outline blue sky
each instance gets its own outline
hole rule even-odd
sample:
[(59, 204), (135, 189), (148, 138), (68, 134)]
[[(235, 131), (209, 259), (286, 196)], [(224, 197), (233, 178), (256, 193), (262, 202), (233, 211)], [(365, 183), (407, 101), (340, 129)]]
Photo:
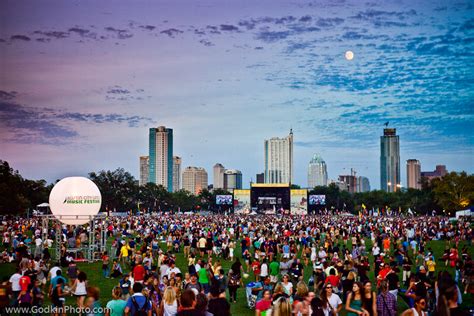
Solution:
[[(320, 153), (326, 161), (330, 178), (349, 173), (351, 168), (370, 179), (372, 188), (379, 188), (379, 145), (384, 123), (388, 121), (400, 136), (402, 181), (406, 183), (406, 159), (420, 159), (423, 170), (433, 170), (436, 164), (445, 164), (449, 170), (473, 172), (474, 139), (472, 129), (474, 121), (474, 4), (468, 1), (223, 1), (108, 1), (0, 1), (0, 159), (7, 160), (27, 178), (54, 180), (67, 176), (122, 167), (138, 177), (138, 157), (148, 153), (148, 128), (163, 125), (174, 129), (175, 153), (183, 158), (183, 166), (200, 166), (207, 169), (212, 183), (212, 166), (218, 161), (226, 167), (241, 170), (247, 183), (263, 170), (263, 140), (275, 136), (284, 137), (293, 127), (296, 183), (305, 186), (308, 163), (314, 153)], [(355, 52), (354, 60), (346, 60), (343, 55), (348, 50)]]

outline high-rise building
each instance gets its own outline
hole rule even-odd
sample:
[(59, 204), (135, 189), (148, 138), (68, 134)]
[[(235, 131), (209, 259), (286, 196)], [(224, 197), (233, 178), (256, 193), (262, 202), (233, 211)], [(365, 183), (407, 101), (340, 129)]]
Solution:
[(446, 175), (448, 172), (445, 165), (436, 165), (436, 167), (434, 171), (422, 171), (421, 173), (421, 177), (425, 178), (430, 181), (436, 178), (440, 178)]
[(293, 133), (290, 129), (290, 134), (284, 138), (273, 138), (264, 141), (264, 160), (265, 170), (264, 175), (265, 179), (265, 183), (293, 183), (293, 176), (294, 172), (293, 165)]
[(347, 187), (347, 191), (349, 191), (351, 193), (356, 193), (358, 188), (357, 181), (357, 177), (354, 175), (340, 175), (338, 181), (344, 183)]
[(242, 175), (241, 171), (232, 169), (229, 169), (224, 171), (224, 189), (229, 190), (238, 189), (242, 189)]
[(265, 183), (264, 173), (258, 173), (260, 174), (256, 174), (256, 183)]
[(358, 179), (358, 184), (357, 182), (358, 188), (357, 192), (369, 192), (370, 190), (370, 183), (368, 178), (363, 176), (359, 176)]
[(182, 158), (178, 156), (174, 156), (173, 159), (173, 192), (176, 192), (180, 190), (181, 188), (181, 170)]
[(411, 159), (407, 160), (407, 188), (421, 189), (421, 166), (420, 161), (419, 161), (415, 159)]
[(224, 176), (225, 168), (222, 164), (218, 163), (216, 163), (213, 168), (213, 181), (214, 179), (213, 185), (213, 189), (219, 189), (217, 188), (223, 189), (224, 187)]
[(308, 188), (312, 189), (316, 186), (327, 186), (328, 182), (327, 167), (325, 162), (320, 155), (315, 154), (309, 163), (308, 170)]
[(141, 186), (147, 184), (149, 181), (149, 157), (147, 156), (140, 156), (139, 160), (140, 162), (140, 172), (139, 185)]
[(155, 128), (149, 128), (149, 182), (164, 186), (171, 193), (173, 189), (173, 130), (162, 126)]
[(400, 171), (400, 164), (399, 137), (396, 133), (396, 128), (384, 128), (384, 135), (380, 137), (381, 147), (380, 164), (380, 168), (381, 190), (389, 192), (394, 192), (398, 190), (401, 186)]
[(182, 174), (182, 180), (183, 178), (182, 184), (184, 189), (196, 195), (197, 195), (204, 189), (208, 189), (208, 174), (204, 168), (196, 167), (186, 167)]

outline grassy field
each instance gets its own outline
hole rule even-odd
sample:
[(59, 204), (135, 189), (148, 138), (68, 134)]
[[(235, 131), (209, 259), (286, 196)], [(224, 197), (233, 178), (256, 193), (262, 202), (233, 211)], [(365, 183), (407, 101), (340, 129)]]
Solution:
[[(101, 262), (93, 263), (78, 263), (79, 269), (85, 271), (88, 277), (89, 285), (98, 286), (101, 292), (101, 296), (100, 300), (103, 307), (111, 298), (111, 291), (114, 286), (118, 284), (119, 279), (109, 279), (102, 277)], [(244, 288), (239, 288), (238, 293), (237, 302), (231, 304), (231, 311), (233, 315), (253, 315), (254, 311), (248, 309), (245, 295)], [(432, 248), (435, 258), (440, 258), (446, 245), (444, 241), (432, 241), (426, 246)], [(0, 264), (0, 277), (10, 277), (14, 272), (14, 264)], [(177, 258), (176, 265), (180, 268), (183, 273), (187, 270), (187, 263), (182, 253), (177, 253)], [(398, 301), (399, 313), (409, 307), (399, 294)], [(442, 262), (437, 261), (437, 272), (446, 269), (454, 276), (454, 269), (445, 267)], [(468, 307), (474, 298), (469, 295), (463, 295), (463, 305)], [(229, 261), (221, 260), (223, 268), (227, 272), (232, 264)], [(305, 280), (309, 279), (312, 268), (309, 266), (305, 268)], [(67, 304), (75, 305), (75, 301), (73, 297), (67, 297)], [(367, 249), (371, 249), (372, 245), (368, 238), (366, 242)], [(374, 280), (373, 270), (369, 274), (370, 279)], [(235, 254), (241, 254), (240, 249), (236, 248)], [(370, 254), (369, 259), (373, 264), (373, 258)], [(245, 281), (250, 283), (252, 276)], [(340, 315), (346, 315), (344, 309)], [(472, 248), (471, 246), (470, 251), (472, 256)], [(463, 244), (459, 245), (462, 249)], [(44, 304), (50, 304), (48, 302)], [(400, 278), (401, 281), (401, 273)]]

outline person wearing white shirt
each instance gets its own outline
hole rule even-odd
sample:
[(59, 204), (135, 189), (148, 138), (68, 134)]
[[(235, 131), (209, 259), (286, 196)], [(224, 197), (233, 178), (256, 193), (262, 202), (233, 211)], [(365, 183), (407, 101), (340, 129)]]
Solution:
[(338, 314), (341, 310), (343, 305), (342, 301), (338, 295), (333, 293), (333, 288), (331, 284), (332, 283), (328, 283), (324, 286), (323, 291), (325, 291), (321, 293), (321, 296), (326, 298), (328, 302), (328, 306), (324, 311), (325, 315), (333, 315), (337, 316)]
[(380, 247), (379, 249), (378, 245), (375, 245), (372, 250), (372, 253), (374, 257), (378, 256), (380, 253)]

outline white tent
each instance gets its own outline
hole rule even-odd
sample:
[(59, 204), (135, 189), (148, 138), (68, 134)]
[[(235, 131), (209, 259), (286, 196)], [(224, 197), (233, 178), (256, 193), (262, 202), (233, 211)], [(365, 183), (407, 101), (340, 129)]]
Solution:
[(37, 204), (37, 208), (44, 207), (49, 207), (49, 204), (45, 202), (46, 203), (42, 203), (38, 205)]
[(463, 216), (473, 216), (474, 214), (474, 213), (471, 209), (467, 209), (465, 210), (461, 210), (456, 212), (456, 219), (458, 219)]

